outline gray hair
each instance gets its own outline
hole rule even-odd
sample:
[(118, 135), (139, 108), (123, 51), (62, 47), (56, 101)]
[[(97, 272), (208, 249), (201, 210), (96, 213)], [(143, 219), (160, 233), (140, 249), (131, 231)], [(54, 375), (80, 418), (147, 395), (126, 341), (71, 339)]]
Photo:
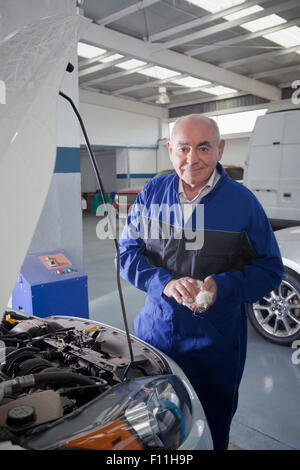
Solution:
[(203, 118), (204, 119), (212, 125), (215, 131), (217, 139), (217, 143), (219, 144), (221, 139), (220, 134), (219, 128), (217, 122), (213, 119), (206, 116), (204, 116), (200, 114), (191, 114), (189, 115), (180, 117), (176, 120), (172, 130), (170, 138), (172, 140), (174, 132), (175, 129), (180, 122), (188, 118), (193, 117)]

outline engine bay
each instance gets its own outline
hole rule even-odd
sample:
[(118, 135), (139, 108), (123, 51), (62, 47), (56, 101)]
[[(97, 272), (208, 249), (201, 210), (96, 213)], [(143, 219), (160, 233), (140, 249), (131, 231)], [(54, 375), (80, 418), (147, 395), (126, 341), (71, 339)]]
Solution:
[(0, 338), (6, 354), (2, 356), (0, 371), (0, 428), (1, 440), (10, 439), (18, 442), (18, 437), (30, 436), (37, 429), (42, 430), (59, 420), (79, 412), (82, 407), (116, 386), (135, 377), (146, 377), (169, 374), (171, 370), (164, 358), (152, 348), (136, 338), (130, 338), (134, 355), (134, 364), (129, 361), (128, 346), (124, 332), (106, 325), (73, 317), (49, 317), (45, 319), (26, 315), (19, 312), (10, 311), (5, 313), (0, 328)]

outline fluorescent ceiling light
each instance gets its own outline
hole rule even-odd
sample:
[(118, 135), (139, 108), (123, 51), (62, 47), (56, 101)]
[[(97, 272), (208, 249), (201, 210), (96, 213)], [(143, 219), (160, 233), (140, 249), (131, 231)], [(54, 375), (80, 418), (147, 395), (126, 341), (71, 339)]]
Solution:
[(117, 65), (117, 67), (127, 70), (130, 70), (140, 66), (146, 65), (146, 62), (141, 61), (136, 59), (130, 59)]
[(262, 11), (264, 8), (258, 5), (254, 5), (254, 6), (247, 8), (231, 14), (224, 16), (225, 19), (229, 21), (231, 21), (254, 13), (260, 11)]
[(282, 30), (267, 34), (263, 36), (263, 37), (280, 45), (284, 47), (291, 47), (299, 45), (300, 47), (300, 28), (296, 26), (291, 26), (293, 27), (286, 28)]
[(212, 13), (218, 12), (231, 7), (237, 5), (241, 4), (245, 2), (245, 0), (193, 0), (187, 0), (187, 2), (211, 12)]
[(78, 45), (77, 52), (79, 56), (90, 59), (98, 56), (102, 54), (106, 53), (106, 50), (101, 48), (96, 47), (91, 45), (79, 42)]
[(139, 72), (140, 73), (154, 78), (161, 79), (169, 78), (177, 75), (181, 74), (172, 70), (168, 69), (158, 66), (154, 66)]
[(185, 87), (200, 87), (211, 83), (211, 82), (203, 80), (190, 76), (184, 78), (172, 80), (172, 83), (175, 83)]
[(98, 59), (101, 61), (99, 62), (107, 63), (118, 59), (123, 57), (125, 56), (115, 53), (117, 54), (114, 54), (110, 56), (106, 57), (102, 59)]
[(264, 17), (242, 24), (241, 26), (249, 31), (254, 32), (261, 30), (281, 24), (286, 23), (285, 19), (275, 14), (271, 14), (273, 15), (268, 15)]
[(237, 90), (219, 85), (220, 86), (211, 87), (203, 89), (203, 92), (208, 93), (215, 95), (219, 95), (233, 93), (237, 92)]

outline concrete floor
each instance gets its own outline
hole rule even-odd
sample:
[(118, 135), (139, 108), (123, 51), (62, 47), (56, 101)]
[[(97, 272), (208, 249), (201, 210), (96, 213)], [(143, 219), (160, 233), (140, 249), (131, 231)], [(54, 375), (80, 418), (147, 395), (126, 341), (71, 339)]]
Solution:
[[(283, 450), (300, 449), (300, 396), (299, 392), (300, 378), (300, 365), (292, 364), (292, 354), (294, 350), (288, 347), (282, 347), (268, 342), (256, 333), (249, 323), (247, 357), (245, 370), (240, 388), (239, 406), (232, 423), (230, 439), (231, 443), (230, 449), (235, 450), (241, 449), (254, 450)], [(115, 248), (113, 240), (99, 240), (96, 235), (96, 226), (99, 219), (90, 214), (84, 214), (83, 221), (84, 256), (84, 268), (88, 275), (90, 318), (124, 329), (117, 288), (114, 261)], [(142, 306), (146, 295), (122, 280), (123, 292), (128, 319), (129, 329), (133, 332), (133, 318)]]

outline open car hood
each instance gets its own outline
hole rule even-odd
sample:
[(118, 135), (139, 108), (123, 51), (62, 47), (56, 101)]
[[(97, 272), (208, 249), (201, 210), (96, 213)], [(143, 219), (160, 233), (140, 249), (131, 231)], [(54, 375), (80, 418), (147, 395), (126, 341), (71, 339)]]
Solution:
[[(56, 158), (56, 107), (59, 88), (78, 34), (79, 16), (60, 16), (46, 17), (0, 37), (0, 129), (0, 219), (1, 223), (0, 240), (1, 279), (0, 288), (0, 308), (3, 313), (6, 306), (18, 274), (28, 249), (36, 227), (49, 189)], [(9, 23), (12, 12), (8, 7), (3, 7), (1, 21), (5, 24)]]

